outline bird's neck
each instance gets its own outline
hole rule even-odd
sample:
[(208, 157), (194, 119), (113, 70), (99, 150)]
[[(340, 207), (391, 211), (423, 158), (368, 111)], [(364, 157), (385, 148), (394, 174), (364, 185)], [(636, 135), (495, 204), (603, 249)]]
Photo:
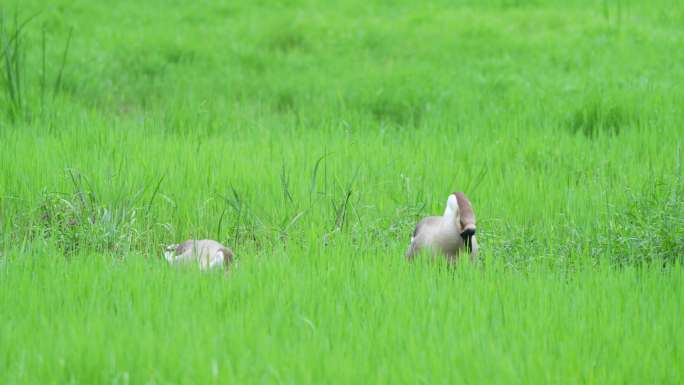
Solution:
[(447, 223), (451, 224), (455, 224), (455, 225), (459, 223), (459, 218), (456, 212), (447, 205), (443, 217)]

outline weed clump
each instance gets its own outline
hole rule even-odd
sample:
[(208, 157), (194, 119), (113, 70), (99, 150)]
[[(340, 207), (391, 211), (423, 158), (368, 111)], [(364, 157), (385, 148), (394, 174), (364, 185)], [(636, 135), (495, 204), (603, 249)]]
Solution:
[(572, 133), (579, 133), (590, 139), (594, 138), (600, 135), (613, 136), (619, 135), (622, 130), (638, 121), (636, 114), (621, 105), (599, 100), (595, 100), (581, 106), (574, 111), (567, 122), (567, 126)]
[(376, 121), (384, 123), (390, 123), (401, 127), (410, 126), (414, 127), (420, 124), (423, 112), (422, 106), (407, 102), (401, 102), (388, 98), (379, 98), (368, 104), (368, 109)]
[(286, 54), (299, 50), (306, 50), (308, 45), (304, 26), (300, 23), (293, 23), (289, 20), (276, 20), (266, 28), (265, 32), (261, 39), (262, 44), (268, 51)]
[(609, 238), (603, 239), (603, 249), (611, 250), (614, 258), (618, 264), (660, 261), (664, 263), (684, 261), (684, 184), (681, 180), (672, 185), (657, 183), (651, 188), (639, 193), (631, 193), (628, 205), (616, 213), (612, 222)]
[(110, 253), (117, 255), (125, 255), (149, 238), (149, 220), (145, 220), (149, 213), (149, 207), (157, 191), (153, 195), (147, 206), (135, 206), (139, 199), (134, 199), (130, 202), (117, 205), (108, 205), (100, 201), (93, 189), (89, 188), (87, 181), (80, 175), (70, 171), (74, 189), (72, 193), (52, 193), (44, 192), (34, 214), (33, 225), (30, 233), (32, 238), (51, 240), (63, 254), (70, 255), (82, 250)]
[(77, 192), (69, 195), (45, 194), (41, 203), (39, 211), (38, 231), (41, 235), (54, 240), (64, 254), (69, 255), (80, 249), (94, 250), (104, 252), (124, 253), (130, 251), (137, 233), (134, 227), (139, 212), (134, 208), (124, 208), (116, 209), (98, 205), (85, 199), (83, 194)]

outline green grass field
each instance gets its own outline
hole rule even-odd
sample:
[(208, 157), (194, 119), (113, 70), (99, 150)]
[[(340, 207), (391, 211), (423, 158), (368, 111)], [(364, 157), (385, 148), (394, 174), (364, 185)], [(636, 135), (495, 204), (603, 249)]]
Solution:
[[(684, 382), (684, 153), (684, 4), (679, 1), (460, 1), (218, 2), (10, 0), (0, 5), (0, 384), (680, 384)], [(480, 260), (449, 265), (425, 257), (408, 264), (403, 256), (417, 219), (442, 212), (449, 192), (465, 190), (477, 210)], [(167, 265), (161, 255), (164, 245), (190, 238), (214, 238), (232, 247), (240, 264), (230, 275)]]

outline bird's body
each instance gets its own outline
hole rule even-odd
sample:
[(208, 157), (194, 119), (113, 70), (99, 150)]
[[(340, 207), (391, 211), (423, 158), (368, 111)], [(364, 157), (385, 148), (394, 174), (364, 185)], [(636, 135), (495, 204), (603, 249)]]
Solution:
[(475, 234), (476, 227), (474, 213), (469, 201), (464, 194), (459, 192), (450, 195), (443, 216), (433, 216), (427, 217), (418, 222), (413, 233), (406, 255), (409, 260), (424, 249), (436, 254), (442, 254), (452, 261), (465, 252), (469, 252), (473, 258), (477, 254), (478, 246)]
[(213, 240), (188, 240), (179, 244), (169, 245), (164, 253), (165, 258), (170, 264), (195, 262), (198, 263), (201, 270), (211, 269), (221, 267), (229, 267), (233, 260), (233, 253), (231, 249)]

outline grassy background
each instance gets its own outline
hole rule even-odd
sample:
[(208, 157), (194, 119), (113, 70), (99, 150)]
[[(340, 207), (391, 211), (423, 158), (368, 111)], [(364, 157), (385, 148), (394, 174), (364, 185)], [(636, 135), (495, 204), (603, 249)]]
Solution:
[[(684, 118), (684, 6), (675, 1), (637, 1), (336, 2), (204, 2), (120, 1), (108, 6), (87, 1), (6, 2), (0, 17), (0, 230), (0, 382), (7, 383), (549, 383), (681, 383), (682, 259), (684, 255), (684, 187), (681, 149)], [(408, 267), (402, 257), (416, 219), (442, 211), (448, 192), (463, 189), (476, 206), (483, 265), (450, 269), (420, 261)], [(189, 238), (214, 238), (235, 248), (241, 268), (230, 277), (171, 269), (160, 261), (161, 245)], [(15, 38), (14, 30), (35, 15)]]

